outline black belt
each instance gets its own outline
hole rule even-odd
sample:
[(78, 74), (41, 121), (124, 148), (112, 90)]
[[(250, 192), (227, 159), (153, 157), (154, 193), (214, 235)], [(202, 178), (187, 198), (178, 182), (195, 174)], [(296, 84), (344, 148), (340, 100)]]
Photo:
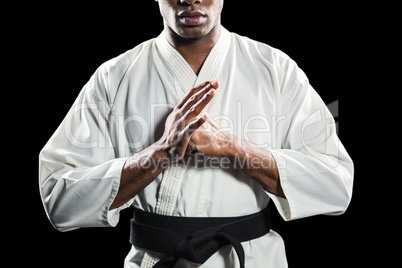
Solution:
[(234, 248), (238, 256), (241, 268), (244, 268), (245, 259), (244, 252), (241, 242), (258, 238), (268, 233), (270, 229), (269, 212), (268, 206), (263, 210), (254, 214), (237, 217), (186, 217), (168, 216), (151, 213), (135, 208), (134, 211), (134, 217), (131, 221), (130, 243), (136, 246), (146, 249), (167, 254), (153, 268), (164, 268), (173, 267), (176, 262), (180, 257), (192, 262), (202, 264), (223, 246), (231, 244)]

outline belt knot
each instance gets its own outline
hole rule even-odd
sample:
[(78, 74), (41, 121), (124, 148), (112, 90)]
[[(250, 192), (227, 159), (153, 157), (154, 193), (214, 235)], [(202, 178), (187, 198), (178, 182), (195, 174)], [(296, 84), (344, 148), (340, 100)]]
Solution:
[[(203, 263), (209, 258), (208, 253), (212, 253), (211, 256), (215, 251), (216, 246), (219, 246), (219, 241), (214, 241), (217, 236), (217, 228), (203, 230), (192, 233), (189, 237), (184, 237), (177, 245), (175, 249), (175, 256), (184, 258), (193, 262), (198, 263)], [(207, 249), (210, 248), (210, 250)]]
[(193, 262), (201, 264), (207, 260), (217, 251), (223, 246), (231, 244), (237, 253), (241, 268), (244, 268), (245, 258), (244, 251), (240, 241), (228, 234), (220, 230), (222, 228), (212, 228), (195, 232), (187, 237), (183, 237), (176, 245), (174, 256), (168, 255), (158, 262), (154, 267), (171, 267), (170, 265), (176, 262), (180, 257)]

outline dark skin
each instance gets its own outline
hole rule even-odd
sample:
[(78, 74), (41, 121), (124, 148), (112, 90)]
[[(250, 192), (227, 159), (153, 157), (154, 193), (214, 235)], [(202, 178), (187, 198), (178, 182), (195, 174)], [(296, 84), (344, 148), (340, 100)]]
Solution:
[[(281, 197), (285, 198), (281, 185), (277, 166), (273, 157), (267, 150), (220, 130), (218, 125), (203, 111), (216, 94), (219, 87), (219, 81), (207, 81), (187, 91), (188, 92), (175, 107), (166, 120), (164, 133), (159, 140), (142, 151), (129, 157), (122, 170), (119, 189), (110, 209), (117, 208), (127, 202), (146, 187), (171, 163), (181, 160), (186, 154), (195, 149), (206, 157), (227, 158), (229, 162), (256, 181), (266, 190)], [(164, 22), (164, 26), (167, 39), (172, 44), (188, 63), (197, 75), (203, 63), (220, 36), (220, 16), (223, 6), (223, 0), (205, 0), (201, 1), (189, 0), (158, 0), (159, 6)], [(244, 161), (253, 165), (234, 165), (237, 160)]]

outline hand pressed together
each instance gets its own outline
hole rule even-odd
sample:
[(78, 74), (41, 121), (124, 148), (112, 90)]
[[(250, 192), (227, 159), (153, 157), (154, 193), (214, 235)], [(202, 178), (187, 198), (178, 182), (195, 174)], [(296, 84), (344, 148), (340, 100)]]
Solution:
[(207, 81), (191, 89), (179, 102), (174, 108), (166, 120), (164, 132), (160, 140), (156, 143), (160, 149), (166, 151), (171, 162), (176, 162), (183, 158), (188, 148), (189, 142), (193, 134), (197, 130), (207, 121), (207, 117), (203, 111), (206, 106), (212, 99), (215, 95), (215, 90), (219, 87), (219, 83), (216, 81)]

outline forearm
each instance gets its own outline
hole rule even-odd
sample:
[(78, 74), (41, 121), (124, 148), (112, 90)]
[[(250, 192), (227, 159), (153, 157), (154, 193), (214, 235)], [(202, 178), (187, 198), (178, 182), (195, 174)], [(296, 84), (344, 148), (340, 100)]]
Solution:
[(148, 147), (142, 151), (131, 156), (126, 161), (121, 173), (120, 184), (118, 192), (109, 210), (111, 210), (120, 206), (126, 203), (147, 186), (168, 166), (169, 160), (167, 153), (156, 145)]
[(281, 197), (286, 198), (280, 183), (280, 179), (277, 165), (275, 160), (271, 153), (266, 149), (260, 148), (256, 145), (241, 139), (234, 137), (232, 137), (233, 142), (228, 146), (225, 153), (231, 160), (234, 166), (242, 171), (256, 181), (267, 191)]

